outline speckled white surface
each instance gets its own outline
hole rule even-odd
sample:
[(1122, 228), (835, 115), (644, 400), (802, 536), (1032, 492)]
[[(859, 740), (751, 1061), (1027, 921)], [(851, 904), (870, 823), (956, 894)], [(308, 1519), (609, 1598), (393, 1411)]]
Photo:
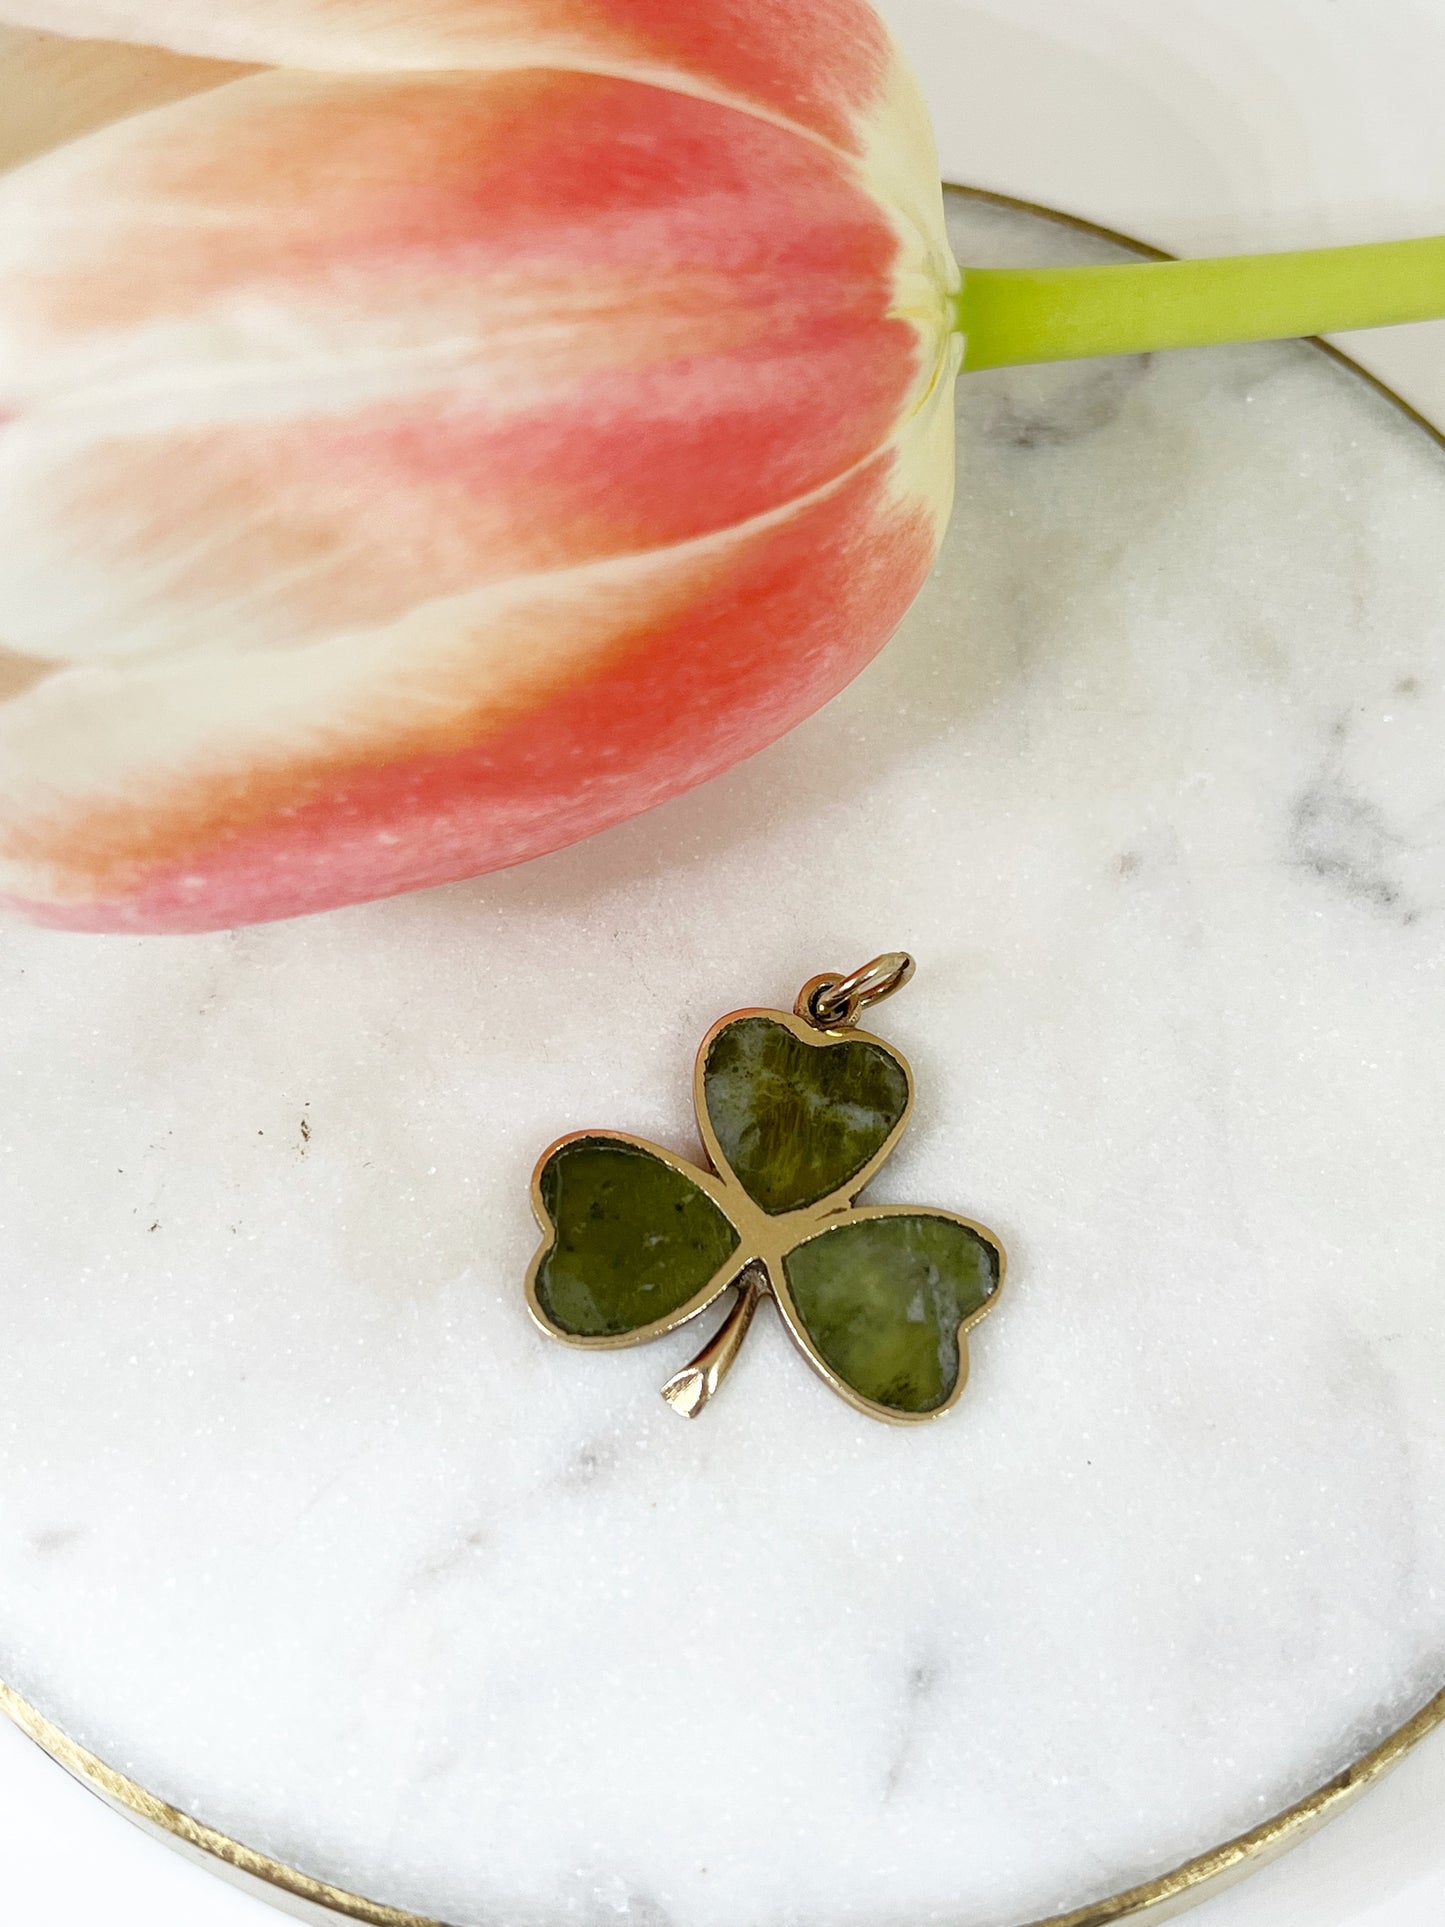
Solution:
[[(216, 1824), (345, 1885), (470, 1924), (1007, 1921), (1121, 1886), (1283, 1803), (1392, 1723), (1445, 1673), (1445, 1317), (1437, 1193), (1445, 1097), (1444, 456), (1350, 378), (1297, 348), (978, 379), (962, 412), (964, 487), (948, 560), (900, 639), (854, 690), (791, 740), (714, 787), (577, 851), (475, 886), (230, 938), (116, 942), (7, 930), (1, 941), (0, 1670), (97, 1751)], [(690, 1147), (690, 1054), (713, 1017), (900, 942), (920, 954), (919, 979), (877, 1022), (914, 1060), (920, 1109), (877, 1194), (940, 1204), (991, 1222), (1012, 1247), (1012, 1297), (977, 1335), (969, 1396), (939, 1427), (895, 1434), (830, 1400), (765, 1316), (717, 1405), (689, 1428), (655, 1397), (690, 1337), (606, 1358), (545, 1346), (522, 1313), (531, 1162), (560, 1130), (610, 1124)], [(1059, 259), (1090, 245), (967, 209), (960, 252)]]

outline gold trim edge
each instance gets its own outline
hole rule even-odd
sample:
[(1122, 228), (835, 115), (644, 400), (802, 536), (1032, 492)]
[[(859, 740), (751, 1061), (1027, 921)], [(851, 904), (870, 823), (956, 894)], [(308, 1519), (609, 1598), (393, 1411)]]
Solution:
[[(1152, 1927), (1178, 1916), (1272, 1862), (1345, 1812), (1445, 1722), (1444, 1687), (1380, 1743), (1309, 1794), (1254, 1827), (1129, 1890), (1069, 1911), (1026, 1923), (1022, 1927), (1117, 1927), (1123, 1922)], [(0, 1679), (0, 1712), (69, 1775), (139, 1827), (283, 1910), (311, 1920), (326, 1915), (360, 1922), (365, 1927), (448, 1927), (448, 1923), (363, 1898), (279, 1862), (164, 1802), (75, 1742)], [(988, 190), (946, 183), (950, 191), (972, 200), (1033, 215), (1096, 236), (1155, 259), (1170, 259), (1164, 252), (1098, 223), (1023, 199)], [(1318, 339), (1313, 345), (1364, 382), (1445, 450), (1445, 432), (1344, 352)]]
[(118, 1812), (173, 1845), (211, 1862), (246, 1886), (258, 1882), (266, 1899), (301, 1901), (313, 1908), (378, 1927), (447, 1927), (443, 1924), (357, 1896), (291, 1868), (211, 1827), (157, 1797), (74, 1741), (5, 1683), (0, 1680), (0, 1711), (59, 1766)]
[[(1164, 1874), (1111, 1897), (1031, 1923), (1027, 1927), (1116, 1927), (1120, 1922), (1162, 1923), (1276, 1859), (1352, 1806), (1445, 1721), (1444, 1688), (1384, 1740), (1304, 1798), (1251, 1829), (1184, 1862)], [(446, 1923), (349, 1893), (279, 1862), (209, 1826), (150, 1793), (74, 1741), (11, 1688), (0, 1681), (0, 1712), (69, 1774), (119, 1812), (163, 1840), (209, 1862), (244, 1887), (260, 1890), (259, 1897), (313, 1919), (316, 1911), (378, 1927), (448, 1927)]]

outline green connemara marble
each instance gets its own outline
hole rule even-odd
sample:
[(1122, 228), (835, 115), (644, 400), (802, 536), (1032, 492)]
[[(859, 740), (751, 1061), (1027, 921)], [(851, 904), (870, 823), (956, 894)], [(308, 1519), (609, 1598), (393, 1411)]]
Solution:
[(958, 1380), (958, 1327), (992, 1297), (999, 1283), (998, 1255), (979, 1235), (952, 1219), (921, 1213), (844, 1222), (794, 1249), (785, 1262), (786, 1281), (799, 1317), (819, 1355), (855, 1392), (893, 1410), (917, 1414), (937, 1409), (948, 1400)]
[(808, 1206), (847, 1185), (879, 1151), (906, 1110), (909, 1086), (902, 1064), (886, 1050), (861, 1040), (815, 1045), (802, 1042), (784, 1026), (766, 1017), (745, 1017), (721, 1031), (709, 1050), (704, 1072), (704, 1094), (709, 1118), (730, 1167), (757, 1203), (772, 1215)]
[(635, 1144), (600, 1136), (563, 1144), (547, 1162), (539, 1182), (544, 1207), (556, 1230), (555, 1243), (539, 1269), (535, 1291), (543, 1312), (562, 1332), (579, 1337), (622, 1336), (675, 1313), (712, 1279), (738, 1247), (739, 1237), (724, 1215), (689, 1177)]

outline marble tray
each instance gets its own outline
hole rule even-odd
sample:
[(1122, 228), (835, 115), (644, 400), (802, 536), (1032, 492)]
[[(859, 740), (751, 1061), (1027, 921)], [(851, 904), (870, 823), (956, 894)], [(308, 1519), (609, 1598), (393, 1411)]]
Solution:
[[(1445, 1323), (1435, 1197), (1445, 1103), (1442, 1003), (1445, 456), (1425, 432), (1316, 350), (1290, 346), (978, 378), (964, 390), (961, 495), (949, 554), (899, 640), (839, 703), (735, 776), (600, 840), (499, 879), (300, 924), (207, 939), (99, 940), (7, 929), (0, 945), (4, 1159), (0, 1187), (0, 1674), (82, 1743), (181, 1808), (322, 1880), (448, 1921), (688, 1927), (1019, 1921), (1129, 1886), (1288, 1803), (1396, 1726), (1445, 1676)], [(920, 977), (877, 1021), (915, 1064), (919, 1112), (877, 1195), (939, 1203), (995, 1225), (1012, 1249), (1011, 1298), (978, 1333), (969, 1395), (942, 1425), (895, 1434), (830, 1399), (765, 1317), (715, 1407), (689, 1428), (655, 1397), (690, 1338), (601, 1358), (545, 1346), (522, 1311), (533, 1157), (561, 1130), (615, 1125), (691, 1150), (690, 1053), (722, 1010), (790, 999), (805, 975), (902, 943), (920, 955)], [(1105, 258), (1105, 243), (960, 199), (955, 240), (966, 259)]]

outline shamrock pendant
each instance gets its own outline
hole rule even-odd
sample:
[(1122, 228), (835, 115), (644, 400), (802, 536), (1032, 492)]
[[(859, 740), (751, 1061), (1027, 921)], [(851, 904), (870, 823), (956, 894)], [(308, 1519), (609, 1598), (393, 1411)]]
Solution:
[(648, 1141), (619, 1133), (586, 1130), (561, 1139), (545, 1153), (533, 1177), (533, 1207), (545, 1235), (526, 1282), (529, 1308), (543, 1332), (572, 1346), (609, 1350), (649, 1342), (702, 1314), (729, 1289), (737, 1295), (724, 1324), (694, 1361), (664, 1386), (662, 1395), (687, 1418), (700, 1414), (736, 1357), (761, 1297), (771, 1295), (792, 1338), (817, 1374), (859, 1411), (903, 1425), (934, 1419), (957, 1404), (969, 1372), (966, 1333), (993, 1304), (1004, 1281), (1005, 1254), (991, 1231), (952, 1213), (908, 1206), (856, 1207), (856, 1198), (895, 1148), (912, 1110), (912, 1077), (905, 1060), (882, 1040), (853, 1028), (861, 1010), (900, 989), (913, 973), (913, 959), (894, 952), (847, 976), (825, 973), (806, 984), (792, 1014), (758, 1008), (734, 1012), (712, 1027), (697, 1056), (694, 1091), (699, 1128), (712, 1168), (706, 1172)]

